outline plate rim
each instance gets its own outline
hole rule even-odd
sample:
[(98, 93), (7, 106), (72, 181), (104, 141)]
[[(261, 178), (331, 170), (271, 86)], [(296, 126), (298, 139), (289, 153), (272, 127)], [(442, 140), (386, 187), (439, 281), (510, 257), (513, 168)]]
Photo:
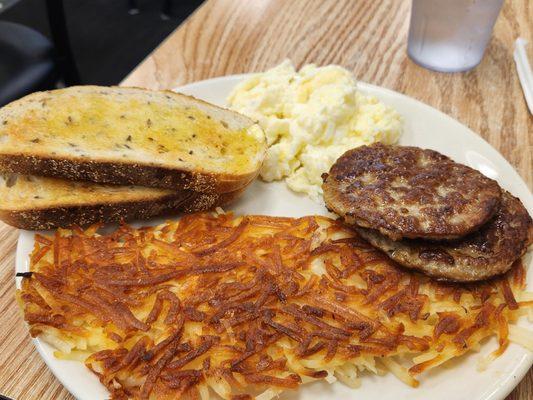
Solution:
[[(414, 103), (418, 106), (433, 113), (437, 112), (439, 116), (454, 124), (460, 125), (462, 129), (477, 140), (481, 140), (485, 148), (492, 152), (491, 157), (496, 157), (509, 169), (513, 171), (520, 183), (525, 189), (530, 198), (525, 199), (521, 198), (531, 215), (533, 208), (533, 198), (531, 190), (522, 177), (503, 155), (481, 136), (464, 124), (440, 110), (415, 98), (388, 88), (360, 81), (357, 81), (357, 87), (364, 92), (379, 92)], [(533, 365), (533, 353), (524, 348), (521, 361), (515, 365), (510, 373), (500, 380), (501, 385), (482, 400), (503, 400), (516, 388)], [(44, 349), (44, 343), (38, 338), (31, 338), (32, 342), (48, 369), (67, 391), (78, 399), (86, 398), (77, 396), (86, 392), (56, 375), (55, 370), (49, 363), (49, 358)], [(257, 73), (241, 73), (214, 77), (189, 83), (168, 90), (176, 92), (186, 91), (198, 85), (206, 85), (231, 80), (238, 82)], [(25, 256), (23, 248), (24, 242), (30, 240), (29, 235), (34, 235), (34, 232), (20, 229), (15, 254), (15, 272), (22, 272), (28, 269), (27, 260), (21, 261)], [(21, 280), (15, 277), (15, 287), (19, 290)], [(533, 258), (529, 265), (533, 265)], [(90, 374), (88, 368), (86, 372)], [(25, 321), (22, 322), (27, 325)]]

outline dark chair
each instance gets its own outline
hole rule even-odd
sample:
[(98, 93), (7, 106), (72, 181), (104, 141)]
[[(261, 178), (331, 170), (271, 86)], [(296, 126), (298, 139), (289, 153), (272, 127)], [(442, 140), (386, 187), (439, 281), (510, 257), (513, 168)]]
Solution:
[(59, 0), (46, 0), (46, 8), (52, 41), (34, 29), (15, 23), (0, 21), (0, 106), (4, 105), (34, 91), (51, 89), (55, 88), (60, 80), (67, 86), (80, 84), (79, 74), (71, 51), (65, 17), (63, 1)]
[[(161, 9), (161, 17), (163, 20), (167, 20), (171, 18), (172, 9), (173, 1), (171, 0), (163, 0), (162, 6)], [(136, 15), (140, 13), (140, 9), (139, 0), (128, 0), (128, 11), (130, 15)]]
[(9, 22), (0, 22), (0, 107), (31, 92), (52, 88), (58, 79), (59, 73), (54, 56), (54, 47), (50, 40), (40, 33), (25, 26)]
[(66, 86), (76, 85), (81, 83), (79, 73), (72, 51), (67, 25), (63, 0), (46, 0), (46, 6), (48, 19), (51, 35), (55, 50), (55, 54), (58, 67), (61, 73), (62, 79)]

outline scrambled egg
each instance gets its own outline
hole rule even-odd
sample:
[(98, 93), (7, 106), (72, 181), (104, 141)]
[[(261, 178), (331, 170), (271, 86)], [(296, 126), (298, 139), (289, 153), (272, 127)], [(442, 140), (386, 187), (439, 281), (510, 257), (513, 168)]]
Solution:
[(357, 90), (357, 83), (349, 71), (339, 66), (333, 65), (318, 67), (312, 64), (306, 65), (297, 72), (289, 59), (279, 65), (265, 72), (254, 75), (237, 86), (229, 96), (228, 103), (231, 108), (257, 120), (266, 133), (269, 149), (260, 174), (265, 181), (271, 181), (285, 179), (290, 189), (307, 194), (316, 201), (321, 201), (322, 193), (321, 186), (322, 182), (321, 175), (329, 170), (332, 164), (346, 151), (357, 146), (379, 142), (389, 144), (396, 143), (402, 131), (402, 119), (398, 112), (371, 96), (364, 95)]

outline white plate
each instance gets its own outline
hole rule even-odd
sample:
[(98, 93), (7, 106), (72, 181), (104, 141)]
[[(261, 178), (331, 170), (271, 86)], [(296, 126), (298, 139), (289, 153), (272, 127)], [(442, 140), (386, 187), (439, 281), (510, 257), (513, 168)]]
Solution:
[[(533, 355), (518, 345), (511, 344), (506, 352), (483, 372), (478, 372), (476, 366), (479, 354), (470, 354), (453, 363), (453, 368), (444, 367), (421, 376), (421, 386), (415, 390), (402, 383), (391, 374), (384, 377), (365, 375), (360, 389), (351, 389), (339, 383), (330, 385), (322, 382), (305, 385), (297, 391), (284, 394), (281, 398), (302, 400), (337, 399), (367, 399), (396, 400), (400, 399), (423, 400), (430, 398), (434, 400), (503, 400), (524, 376), (533, 363)], [(435, 149), (482, 172), (486, 175), (497, 180), (501, 186), (520, 198), (524, 203), (530, 214), (533, 214), (533, 198), (526, 185), (515, 171), (501, 155), (475, 133), (446, 115), (418, 101), (395, 92), (371, 85), (360, 83), (360, 91), (374, 95), (400, 112), (405, 120), (405, 130), (400, 143)], [(266, 184), (261, 182), (255, 182), (239, 201), (230, 208), (237, 213), (252, 213), (295, 217), (311, 214), (327, 214), (325, 208), (305, 197), (290, 192), (283, 183)], [(34, 344), (51, 371), (74, 396), (81, 400), (105, 399), (108, 395), (107, 391), (82, 363), (58, 360), (53, 357), (51, 346), (35, 338)], [(179, 91), (223, 106), (230, 91), (244, 76), (223, 77), (194, 83), (178, 89)], [(29, 255), (33, 246), (33, 232), (21, 231), (17, 248), (16, 267), (18, 272), (28, 271)], [(493, 339), (482, 347), (481, 354), (487, 354), (497, 346)], [(533, 273), (528, 276), (528, 287), (533, 288)], [(533, 328), (533, 324), (521, 321), (524, 326)]]

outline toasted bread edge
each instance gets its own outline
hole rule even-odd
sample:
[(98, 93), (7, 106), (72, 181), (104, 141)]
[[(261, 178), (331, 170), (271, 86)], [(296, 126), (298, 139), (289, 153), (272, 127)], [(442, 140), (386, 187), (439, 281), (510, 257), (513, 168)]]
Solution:
[(166, 195), (158, 200), (151, 199), (113, 203), (106, 203), (68, 206), (23, 210), (0, 210), (0, 220), (17, 228), (29, 230), (45, 230), (70, 227), (74, 225), (85, 226), (99, 222), (116, 222), (132, 220), (144, 220), (163, 215), (174, 215), (182, 213), (190, 213), (204, 211), (227, 204), (235, 200), (245, 191), (243, 189), (221, 194), (209, 194), (189, 191), (185, 196), (183, 192), (172, 195)]
[(89, 159), (81, 161), (73, 158), (53, 158), (21, 154), (0, 154), (0, 170), (8, 172), (30, 175), (38, 175), (80, 181), (87, 181), (104, 184), (127, 185), (132, 185), (161, 188), (175, 190), (191, 190), (204, 193), (229, 193), (243, 188), (259, 174), (259, 169), (243, 175), (221, 174), (213, 174), (194, 171), (171, 169), (153, 165), (134, 163), (123, 163), (108, 161), (93, 160)]

